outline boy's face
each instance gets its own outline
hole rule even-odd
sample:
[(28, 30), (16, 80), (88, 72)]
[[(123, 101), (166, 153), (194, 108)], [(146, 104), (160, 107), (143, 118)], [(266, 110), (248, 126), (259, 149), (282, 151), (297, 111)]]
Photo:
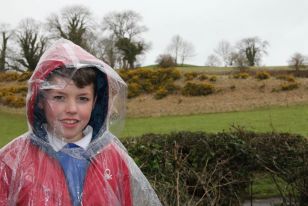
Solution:
[[(74, 142), (80, 140), (83, 136), (83, 129), (87, 126), (91, 116), (91, 113), (95, 103), (94, 91), (93, 84), (88, 85), (83, 88), (77, 88), (73, 81), (65, 79), (67, 81), (67, 85), (63, 88), (59, 89), (50, 89), (45, 91), (44, 94), (45, 97), (41, 104), (40, 104), (45, 114), (47, 122), (47, 129), (49, 133), (54, 134), (59, 138), (64, 138), (66, 142)], [(63, 83), (63, 78), (55, 77), (52, 79), (52, 83), (56, 85)]]

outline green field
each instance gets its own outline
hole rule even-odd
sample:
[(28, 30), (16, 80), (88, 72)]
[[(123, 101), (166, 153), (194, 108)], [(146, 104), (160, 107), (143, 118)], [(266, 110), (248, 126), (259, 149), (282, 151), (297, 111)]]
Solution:
[(308, 136), (308, 105), (299, 105), (301, 106), (279, 107), (265, 108), (251, 111), (207, 114), (188, 116), (174, 116), (151, 118), (144, 118), (128, 119), (126, 122), (126, 126), (121, 136), (138, 136), (145, 133), (168, 133), (174, 131), (188, 130), (191, 131), (205, 131), (210, 133), (214, 132), (214, 133), (222, 131), (229, 131), (232, 126), (243, 127), (248, 130), (252, 130), (258, 132), (276, 131), (277, 132), (286, 132), (300, 134), (304, 136)]
[(7, 143), (13, 138), (27, 131), (27, 126), (26, 119), (25, 115), (18, 114), (8, 113), (1, 111), (0, 112), (0, 147), (1, 147)]
[[(237, 126), (243, 127), (248, 130), (252, 130), (258, 132), (276, 131), (277, 132), (286, 132), (300, 134), (304, 136), (308, 136), (308, 105), (299, 105), (301, 106), (278, 107), (267, 108), (250, 111), (208, 114), (185, 116), (152, 117), (150, 118), (128, 118), (126, 121), (125, 127), (120, 136), (122, 137), (131, 136), (139, 136), (145, 133), (167, 133), (185, 130), (192, 131), (205, 131), (210, 133), (214, 133), (222, 131), (229, 131), (234, 126), (239, 127)], [(13, 138), (27, 131), (27, 127), (25, 115), (7, 113), (3, 111), (0, 111), (0, 147), (9, 142)]]

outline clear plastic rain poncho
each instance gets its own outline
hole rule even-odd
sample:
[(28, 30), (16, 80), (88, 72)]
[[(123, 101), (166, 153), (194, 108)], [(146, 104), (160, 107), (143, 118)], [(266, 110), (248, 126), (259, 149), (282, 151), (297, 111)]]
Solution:
[(54, 206), (83, 205), (126, 206), (161, 205), (154, 191), (145, 177), (129, 155), (124, 147), (111, 131), (117, 131), (117, 126), (121, 126), (125, 114), (126, 84), (113, 69), (78, 46), (67, 40), (62, 39), (55, 42), (42, 56), (29, 82), (29, 89), (27, 97), (27, 112), (29, 131), (17, 138), (0, 150), (0, 205), (25, 205), (38, 206), (47, 205)]

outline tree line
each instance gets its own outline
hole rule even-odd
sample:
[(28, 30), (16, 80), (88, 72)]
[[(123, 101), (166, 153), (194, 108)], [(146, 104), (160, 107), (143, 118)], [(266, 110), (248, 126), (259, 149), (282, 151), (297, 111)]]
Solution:
[(146, 26), (142, 25), (142, 18), (140, 14), (129, 10), (121, 12), (111, 12), (105, 15), (101, 22), (97, 23), (94, 19), (90, 11), (87, 7), (79, 5), (65, 7), (58, 13), (53, 13), (46, 19), (42, 22), (36, 20), (32, 18), (23, 18), (15, 28), (10, 28), (10, 25), (3, 23), (0, 24), (0, 31), (1, 35), (0, 42), (0, 71), (11, 69), (22, 71), (26, 70), (31, 71), (35, 69), (40, 57), (51, 43), (56, 39), (63, 38), (70, 40), (106, 62), (113, 67), (126, 68), (134, 68), (139, 56), (149, 49), (150, 44), (143, 39), (141, 34), (147, 30)]
[[(51, 13), (44, 21), (38, 21), (32, 18), (23, 18), (15, 28), (11, 28), (9, 24), (0, 21), (0, 72), (11, 69), (19, 71), (30, 71), (34, 70), (41, 56), (49, 45), (55, 40), (61, 38), (67, 39), (84, 48), (98, 58), (108, 63), (111, 67), (128, 69), (137, 67), (140, 59), (150, 48), (151, 44), (145, 40), (141, 35), (149, 29), (142, 22), (142, 16), (137, 12), (130, 10), (119, 12), (114, 11), (106, 14), (99, 23), (94, 19), (92, 13), (86, 6), (80, 5), (65, 7), (58, 13)], [(263, 56), (267, 54), (268, 42), (257, 37), (243, 38), (233, 46), (227, 41), (220, 41), (213, 54), (209, 55), (205, 64), (208, 66), (234, 66), (238, 67), (255, 66), (260, 65)], [(156, 63), (163, 67), (182, 65), (196, 54), (194, 46), (191, 42), (185, 40), (179, 35), (174, 35), (171, 39), (170, 44), (166, 47), (165, 52), (157, 56)], [(306, 65), (307, 57), (299, 53), (295, 53), (287, 62), (298, 70)]]
[[(235, 45), (231, 45), (228, 41), (223, 40), (219, 42), (217, 46), (214, 50), (214, 53), (208, 56), (206, 63), (206, 65), (211, 66), (235, 66), (240, 68), (244, 68), (250, 66), (259, 66), (261, 63), (263, 55), (267, 55), (267, 49), (269, 45), (269, 42), (265, 40), (261, 40), (258, 36), (255, 37), (245, 38), (239, 41)], [(297, 71), (302, 68), (306, 67), (308, 63), (308, 57), (298, 52), (295, 52), (287, 61), (288, 65), (292, 67)]]

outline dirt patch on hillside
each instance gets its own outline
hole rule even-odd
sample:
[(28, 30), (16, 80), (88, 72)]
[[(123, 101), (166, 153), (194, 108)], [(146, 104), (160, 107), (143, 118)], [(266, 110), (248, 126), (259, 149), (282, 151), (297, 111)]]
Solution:
[(218, 76), (216, 82), (211, 84), (215, 85), (216, 91), (215, 93), (207, 96), (195, 97), (187, 97), (180, 95), (172, 95), (160, 100), (155, 100), (152, 95), (145, 95), (128, 100), (127, 112), (130, 117), (160, 116), (173, 115), (184, 115), (208, 113), (224, 112), (250, 110), (255, 108), (271, 106), (280, 106), (302, 104), (308, 104), (308, 78), (297, 78), (296, 81), (300, 87), (296, 89), (287, 91), (281, 91), (281, 85), (291, 83), (286, 81), (273, 78), (265, 80), (258, 80), (253, 78), (243, 79), (233, 79), (228, 76)]

